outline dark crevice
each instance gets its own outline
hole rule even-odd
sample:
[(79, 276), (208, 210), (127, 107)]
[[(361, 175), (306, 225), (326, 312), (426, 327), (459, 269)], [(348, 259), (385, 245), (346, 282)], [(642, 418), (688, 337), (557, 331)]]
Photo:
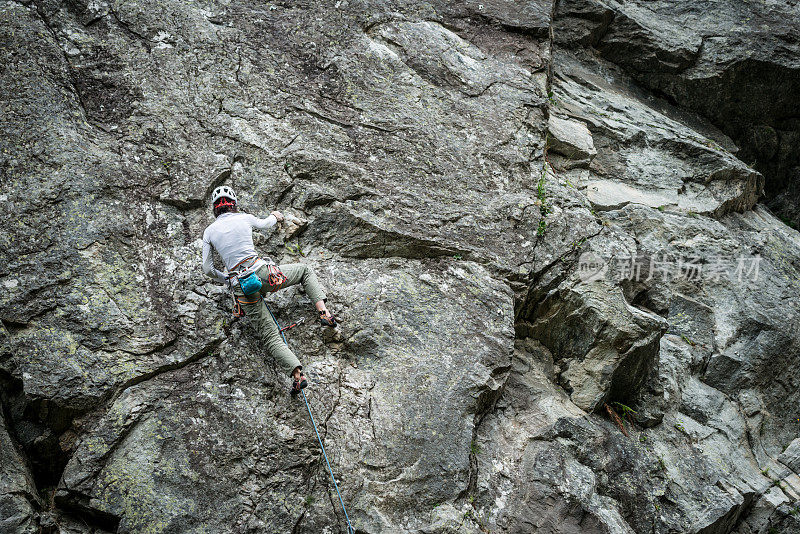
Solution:
[(18, 447), (20, 454), (27, 459), (34, 483), (42, 498), (46, 499), (50, 489), (56, 486), (70, 457), (69, 452), (62, 449), (60, 438), (61, 434), (71, 427), (76, 412), (45, 399), (26, 400), (22, 380), (14, 376), (5, 369), (0, 369), (0, 402), (10, 435)]
[[(577, 263), (580, 249), (571, 249), (557, 257), (534, 274), (531, 278), (523, 298), (515, 299), (515, 326), (526, 321), (535, 316), (535, 311), (538, 306), (547, 295), (550, 289), (557, 287), (561, 282), (567, 278), (570, 272), (570, 267)], [(547, 273), (561, 263), (566, 263), (567, 267), (549, 282), (546, 288), (537, 288), (537, 286)], [(599, 231), (586, 237), (586, 241), (595, 238), (603, 232), (604, 227), (602, 225)]]
[[(32, 474), (32, 463), (28, 452), (20, 440), (13, 421), (13, 415), (10, 403), (10, 399), (18, 395), (22, 388), (21, 380), (16, 379), (5, 370), (0, 367), (0, 417), (5, 423), (6, 430), (11, 441), (11, 445), (24, 462), (24, 468)], [(14, 491), (5, 493), (4, 495), (15, 495), (24, 498), (35, 512), (40, 512), (43, 508), (43, 503), (48, 501), (44, 498), (34, 475), (34, 481), (36, 496), (26, 491)]]
[(307, 511), (303, 511), (299, 516), (296, 521), (292, 529), (292, 534), (300, 534), (302, 533), (301, 526), (302, 521), (305, 517)]
[(90, 497), (76, 492), (62, 490), (55, 498), (54, 503), (69, 516), (74, 517), (84, 523), (91, 528), (96, 528), (105, 531), (114, 532), (118, 531), (121, 518), (115, 515), (98, 509), (89, 505)]
[(476, 404), (476, 411), (474, 419), (470, 449), (469, 462), (470, 466), (467, 486), (456, 496), (456, 502), (465, 499), (470, 500), (470, 497), (474, 497), (477, 487), (478, 467), (477, 456), (479, 447), (477, 440), (481, 425), (487, 415), (493, 412), (498, 402), (502, 396), (511, 370), (510, 364), (508, 367), (501, 367), (494, 370), (492, 375), (497, 376), (501, 374), (505, 374), (500, 385), (496, 390), (486, 389), (479, 395)]
[[(50, 502), (73, 451), (71, 439), (64, 439), (72, 430), (75, 419), (93, 410), (99, 413), (104, 405), (109, 405), (126, 389), (170, 371), (182, 368), (212, 353), (222, 343), (222, 339), (210, 342), (195, 354), (185, 360), (161, 366), (148, 373), (137, 376), (108, 392), (101, 399), (90, 399), (75, 406), (67, 406), (52, 399), (26, 396), (23, 382), (8, 370), (0, 368), (0, 405), (8, 425), (8, 431), (14, 441), (19, 444), (20, 453), (28, 460), (35, 486), (43, 501)], [(114, 518), (93, 509), (87, 505), (68, 508), (73, 513), (85, 521), (103, 528), (114, 525)], [(64, 509), (65, 498), (59, 498), (58, 503)]]
[[(548, 57), (546, 73), (546, 93), (548, 97), (552, 94), (553, 66), (554, 48), (554, 23), (560, 0), (553, 0), (553, 3), (550, 14), (550, 23), (548, 29)], [(545, 108), (545, 119), (549, 119), (549, 104)]]
[(28, 328), (30, 323), (26, 322), (22, 322), (6, 319), (0, 319), (0, 323), (6, 330), (12, 336)]

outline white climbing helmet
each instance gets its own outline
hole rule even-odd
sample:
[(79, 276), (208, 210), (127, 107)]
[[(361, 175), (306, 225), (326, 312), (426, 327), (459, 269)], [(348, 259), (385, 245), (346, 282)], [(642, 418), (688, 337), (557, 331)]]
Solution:
[(225, 197), (230, 199), (235, 202), (237, 202), (237, 198), (234, 191), (231, 187), (225, 186), (222, 186), (215, 188), (212, 194), (212, 200), (211, 198), (212, 205), (216, 203), (218, 199)]

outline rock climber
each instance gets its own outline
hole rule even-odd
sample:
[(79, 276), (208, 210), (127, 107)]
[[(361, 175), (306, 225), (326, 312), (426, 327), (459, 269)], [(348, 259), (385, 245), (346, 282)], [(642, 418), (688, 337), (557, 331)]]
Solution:
[[(230, 186), (220, 186), (213, 191), (211, 200), (215, 221), (205, 229), (203, 236), (202, 270), (206, 275), (225, 284), (232, 289), (235, 299), (252, 322), (260, 338), (266, 345), (268, 351), (293, 380), (291, 392), (294, 396), (309, 384), (299, 360), (285, 343), (283, 337), (264, 300), (266, 294), (300, 283), (318, 310), (320, 323), (324, 326), (337, 327), (337, 320), (326, 308), (326, 295), (311, 267), (301, 263), (285, 264), (278, 266), (268, 257), (259, 258), (252, 239), (252, 227), (264, 230), (285, 219), (279, 211), (274, 211), (265, 219), (238, 212), (237, 197)], [(214, 267), (211, 255), (212, 246), (224, 261), (228, 275), (224, 274)]]

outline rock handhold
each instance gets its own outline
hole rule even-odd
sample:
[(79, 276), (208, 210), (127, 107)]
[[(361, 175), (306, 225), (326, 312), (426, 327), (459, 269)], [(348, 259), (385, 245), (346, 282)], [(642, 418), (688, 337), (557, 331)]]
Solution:
[(288, 213), (284, 214), (285, 220), (283, 227), (283, 236), (284, 242), (288, 241), (297, 236), (307, 227), (308, 223), (307, 219), (298, 217)]
[(798, 438), (793, 440), (778, 458), (779, 461), (791, 469), (800, 476), (800, 438)]
[(578, 160), (591, 160), (597, 153), (593, 143), (592, 135), (584, 122), (573, 120), (567, 120), (551, 115), (548, 120), (548, 149), (569, 159)]

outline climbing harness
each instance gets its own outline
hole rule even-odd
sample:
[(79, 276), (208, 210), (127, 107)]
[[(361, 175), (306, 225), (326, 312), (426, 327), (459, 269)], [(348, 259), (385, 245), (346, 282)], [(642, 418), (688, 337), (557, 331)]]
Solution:
[[(305, 393), (304, 389), (301, 389), (302, 396), (308, 412), (326, 462), (327, 468), (333, 482), (343, 510), (347, 524), (347, 534), (355, 534), (355, 530), (352, 525), (349, 519), (344, 502), (339, 489), (322, 441), (319, 433)], [(288, 345), (285, 336), (282, 332), (286, 329), (281, 328), (268, 306), (266, 307), (279, 330), (284, 342)]]
[[(252, 304), (258, 302), (258, 296), (253, 300), (251, 296), (256, 295), (260, 292), (262, 285), (260, 278), (255, 274), (256, 270), (266, 263), (256, 256), (250, 256), (242, 260), (230, 269), (230, 273), (227, 278), (229, 283), (229, 287), (232, 300), (232, 314), (234, 318), (246, 316), (242, 304)], [(237, 283), (245, 295), (245, 299), (240, 299), (235, 293), (233, 289)]]
[(267, 262), (255, 256), (250, 256), (242, 260), (230, 269), (229, 280), (233, 302), (232, 307), (232, 313), (234, 317), (241, 317), (245, 315), (244, 311), (241, 304), (252, 304), (259, 300), (242, 300), (237, 297), (233, 291), (233, 285), (238, 284), (246, 297), (259, 293), (263, 286), (262, 280), (255, 272), (266, 264), (268, 270), (267, 283), (271, 292), (275, 291), (288, 280), (287, 278), (275, 264)]

